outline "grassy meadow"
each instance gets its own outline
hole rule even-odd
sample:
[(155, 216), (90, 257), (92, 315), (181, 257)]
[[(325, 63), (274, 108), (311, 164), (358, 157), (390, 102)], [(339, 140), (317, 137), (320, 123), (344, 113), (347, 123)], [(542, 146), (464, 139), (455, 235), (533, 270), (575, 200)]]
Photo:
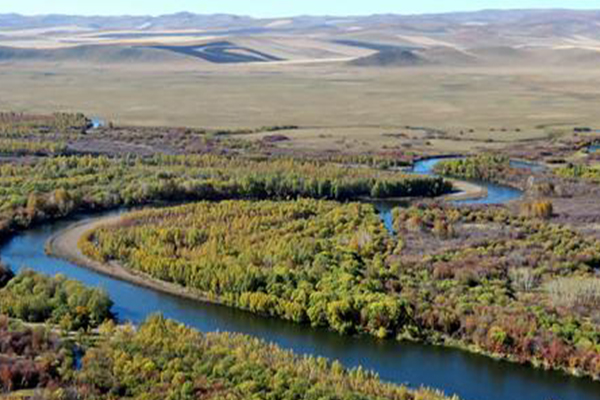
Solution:
[[(303, 128), (286, 134), (291, 140), (284, 146), (357, 152), (390, 148), (450, 151), (500, 148), (511, 142), (571, 135), (575, 126), (600, 126), (600, 117), (595, 109), (600, 99), (600, 71), (559, 69), (459, 68), (432, 66), (417, 68), (358, 68), (339, 63), (312, 65), (211, 65), (193, 62), (141, 64), (79, 64), (67, 63), (0, 63), (1, 109), (46, 113), (58, 110), (80, 111), (123, 124), (150, 126), (177, 126), (234, 128), (292, 124)], [(419, 130), (414, 127), (425, 127), (429, 130)]]

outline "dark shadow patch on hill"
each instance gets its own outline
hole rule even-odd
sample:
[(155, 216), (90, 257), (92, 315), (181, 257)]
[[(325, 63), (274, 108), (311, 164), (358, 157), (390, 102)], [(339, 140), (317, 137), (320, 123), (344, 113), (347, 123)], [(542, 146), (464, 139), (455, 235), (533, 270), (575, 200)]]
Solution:
[(404, 66), (419, 66), (431, 64), (431, 62), (417, 54), (413, 51), (400, 48), (381, 50), (374, 54), (352, 60), (348, 64), (353, 66), (372, 67)]
[(19, 61), (77, 61), (101, 63), (155, 62), (162, 61), (175, 61), (180, 57), (148, 48), (112, 45), (88, 45), (64, 48), (52, 49), (42, 49), (20, 48), (0, 46), (0, 62)]
[(169, 51), (184, 55), (202, 59), (209, 62), (219, 64), (236, 63), (283, 61), (282, 59), (250, 48), (239, 46), (233, 43), (226, 41), (215, 42), (197, 45), (181, 46), (169, 46), (163, 45), (153, 46), (149, 46), (149, 48)]
[(376, 51), (376, 53), (352, 60), (348, 64), (354, 66), (372, 67), (401, 66), (418, 66), (432, 63), (417, 53), (424, 48), (413, 46), (403, 46), (387, 44), (368, 42), (358, 40), (344, 39), (333, 41), (334, 43), (353, 47), (357, 47)]

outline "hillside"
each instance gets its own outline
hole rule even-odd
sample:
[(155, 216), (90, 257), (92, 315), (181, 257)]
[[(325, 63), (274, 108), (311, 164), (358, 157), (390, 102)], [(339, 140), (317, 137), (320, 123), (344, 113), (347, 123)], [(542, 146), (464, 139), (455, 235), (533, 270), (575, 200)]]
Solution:
[[(213, 63), (350, 61), (353, 66), (417, 66), (432, 63), (446, 65), (482, 63), (505, 64), (534, 64), (541, 59), (551, 59), (555, 65), (587, 65), (594, 63), (600, 53), (600, 11), (534, 10), (490, 11), (482, 12), (417, 15), (376, 15), (360, 17), (329, 17), (307, 16), (273, 19), (262, 19), (224, 14), (206, 15), (183, 13), (159, 16), (131, 16), (97, 17), (60, 15), (26, 16), (14, 14), (0, 14), (0, 45), (3, 49), (1, 60), (69, 60), (100, 62), (170, 61), (183, 59)], [(419, 52), (398, 50), (398, 48), (419, 49)], [(49, 51), (68, 48), (64, 51)]]

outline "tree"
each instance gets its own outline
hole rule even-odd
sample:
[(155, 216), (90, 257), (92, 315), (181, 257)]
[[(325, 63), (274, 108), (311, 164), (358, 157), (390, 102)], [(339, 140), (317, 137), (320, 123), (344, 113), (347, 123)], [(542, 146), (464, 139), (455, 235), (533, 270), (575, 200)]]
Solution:
[(58, 188), (60, 189), (55, 190), (53, 198), (56, 206), (59, 212), (64, 215), (72, 208), (72, 200), (70, 195), (68, 191), (63, 188)]
[(26, 208), (26, 212), (29, 218), (32, 220), (42, 211), (43, 201), (42, 197), (33, 191), (28, 197)]

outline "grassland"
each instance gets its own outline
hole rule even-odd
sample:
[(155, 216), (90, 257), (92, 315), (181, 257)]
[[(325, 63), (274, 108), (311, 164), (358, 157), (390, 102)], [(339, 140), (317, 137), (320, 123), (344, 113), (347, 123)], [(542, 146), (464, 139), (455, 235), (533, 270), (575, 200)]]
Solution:
[(600, 71), (589, 69), (550, 69), (542, 71), (532, 68), (511, 69), (486, 67), (476, 68), (447, 68), (439, 66), (416, 68), (357, 68), (342, 64), (316, 65), (213, 65), (186, 63), (154, 63), (131, 65), (98, 65), (66, 63), (0, 63), (0, 85), (3, 89), (0, 109), (48, 113), (58, 110), (81, 111), (123, 124), (154, 126), (173, 126), (241, 128), (292, 124), (303, 128), (285, 134), (291, 139), (284, 146), (355, 152), (389, 149), (405, 149), (451, 151), (500, 148), (516, 142), (572, 135), (574, 126), (600, 127), (600, 119), (595, 107), (600, 100)]

